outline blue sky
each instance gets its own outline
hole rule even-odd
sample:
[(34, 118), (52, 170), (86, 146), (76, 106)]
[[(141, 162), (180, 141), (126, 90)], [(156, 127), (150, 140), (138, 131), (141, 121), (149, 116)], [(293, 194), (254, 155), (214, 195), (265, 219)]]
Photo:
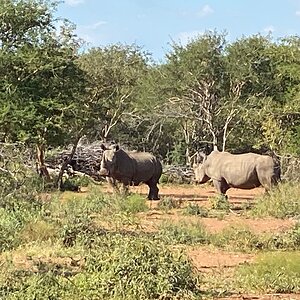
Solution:
[(165, 53), (169, 51), (171, 41), (186, 43), (192, 38), (208, 30), (215, 30), (220, 33), (226, 31), (228, 41), (233, 41), (243, 36), (248, 36), (259, 33), (265, 35), (271, 32), (274, 38), (283, 37), (289, 35), (300, 35), (300, 0), (215, 0), (199, 1), (193, 0), (66, 0), (58, 6), (57, 16), (67, 18), (77, 26), (76, 33), (87, 42), (89, 46), (103, 46), (116, 43), (130, 44), (135, 43), (151, 53), (156, 61), (163, 60)]

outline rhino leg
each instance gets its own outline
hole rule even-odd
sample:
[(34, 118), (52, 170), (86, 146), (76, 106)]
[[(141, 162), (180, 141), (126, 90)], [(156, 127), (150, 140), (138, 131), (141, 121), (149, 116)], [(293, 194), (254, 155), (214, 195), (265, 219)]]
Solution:
[(271, 179), (266, 178), (262, 177), (263, 178), (259, 178), (259, 180), (261, 184), (264, 188), (266, 193), (270, 193), (269, 192), (271, 189)]
[(217, 192), (223, 195), (227, 198), (229, 197), (226, 194), (227, 190), (230, 188), (226, 181), (223, 178), (221, 181), (215, 180), (213, 180), (213, 183), (215, 187), (217, 190)]
[(121, 187), (120, 192), (122, 195), (127, 196), (129, 193), (129, 189), (128, 185), (127, 185), (124, 183), (122, 183)]
[(117, 181), (114, 178), (110, 177), (106, 177), (106, 181), (107, 181), (110, 187), (112, 187), (113, 191), (114, 194), (118, 194), (120, 192), (119, 190)]
[(149, 193), (147, 198), (150, 200), (158, 200), (160, 199), (158, 194), (159, 190), (156, 183), (150, 182), (147, 183), (147, 184), (149, 187)]
[(257, 176), (260, 183), (264, 188), (266, 193), (267, 193), (271, 190), (272, 182), (272, 176), (271, 172), (269, 175), (264, 169), (262, 170), (258, 169), (257, 172)]

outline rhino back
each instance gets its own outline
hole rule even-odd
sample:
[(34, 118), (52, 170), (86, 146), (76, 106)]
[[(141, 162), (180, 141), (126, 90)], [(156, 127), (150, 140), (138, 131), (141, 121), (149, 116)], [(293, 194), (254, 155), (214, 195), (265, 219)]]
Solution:
[(119, 180), (123, 178), (133, 182), (137, 184), (141, 182), (145, 182), (156, 176), (158, 181), (161, 174), (161, 166), (160, 162), (156, 158), (156, 157), (149, 153), (145, 152), (127, 152), (120, 150), (117, 154), (117, 162), (118, 176), (121, 177)]
[(252, 187), (259, 186), (260, 184), (257, 173), (259, 168), (261, 172), (265, 172), (267, 176), (272, 176), (273, 170), (273, 161), (271, 157), (261, 155), (252, 153), (240, 154), (231, 154), (227, 152), (217, 152), (210, 155), (207, 160), (207, 175), (212, 178), (220, 181), (223, 177), (229, 185), (235, 187), (251, 188)]
[(144, 152), (131, 152), (133, 153), (129, 153), (129, 155), (132, 159), (135, 165), (134, 180), (136, 180), (140, 182), (144, 182), (147, 181), (152, 178), (157, 180), (157, 182), (160, 177), (162, 172), (162, 167), (160, 162), (155, 156), (150, 153)]

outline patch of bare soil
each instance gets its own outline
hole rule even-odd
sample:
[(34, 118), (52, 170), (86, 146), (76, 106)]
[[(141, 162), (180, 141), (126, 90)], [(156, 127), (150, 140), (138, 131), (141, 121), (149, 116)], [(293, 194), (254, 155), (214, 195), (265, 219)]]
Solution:
[(152, 210), (148, 212), (139, 214), (141, 225), (144, 231), (151, 232), (157, 231), (159, 227), (163, 222), (168, 221), (175, 223), (183, 222), (188, 223), (194, 223), (201, 222), (206, 228), (209, 232), (214, 233), (220, 232), (226, 228), (233, 227), (242, 227), (247, 228), (253, 232), (258, 234), (265, 233), (270, 233), (281, 232), (285, 231), (293, 226), (296, 222), (296, 220), (290, 219), (278, 219), (272, 218), (256, 219), (252, 219), (242, 216), (237, 216), (230, 214), (225, 216), (221, 219), (217, 218), (211, 218), (192, 216), (188, 216), (182, 215), (182, 211), (178, 209), (174, 209), (166, 213), (162, 211), (156, 210)]
[(192, 261), (194, 266), (199, 270), (204, 271), (210, 271), (213, 269), (231, 268), (241, 264), (252, 262), (255, 256), (254, 254), (250, 254), (238, 252), (230, 252), (217, 249), (211, 249), (206, 247), (198, 246), (195, 246), (187, 248), (186, 252), (189, 257)]
[[(161, 185), (159, 194), (161, 198), (172, 198), (177, 200), (186, 201), (190, 201), (198, 203), (200, 205), (208, 205), (209, 199), (217, 195), (215, 188), (209, 185)], [(257, 188), (249, 190), (245, 190), (232, 188), (226, 193), (228, 194), (230, 203), (234, 205), (240, 205), (248, 202), (249, 201), (251, 202), (254, 198), (263, 194), (265, 189), (261, 188)], [(141, 185), (137, 187), (131, 187), (130, 190), (137, 193), (142, 194), (146, 196), (148, 191), (148, 187), (144, 185)]]
[[(235, 208), (239, 208), (245, 205), (249, 206), (255, 204), (255, 198), (263, 194), (264, 188), (257, 188), (249, 190), (235, 189), (231, 188), (228, 192), (229, 200), (233, 208), (232, 212), (219, 218), (217, 217), (211, 217), (187, 216), (182, 214), (182, 208), (189, 203), (196, 203), (200, 206), (210, 207), (209, 198), (217, 195), (214, 187), (207, 185), (160, 185), (160, 199), (169, 198), (176, 200), (180, 203), (180, 209), (173, 209), (166, 212), (157, 208), (159, 201), (147, 201), (150, 209), (149, 212), (139, 213), (141, 230), (148, 232), (155, 232), (163, 222), (168, 221), (176, 223), (181, 222), (191, 223), (200, 222), (204, 225), (209, 232), (216, 233), (230, 227), (245, 227), (257, 234), (268, 233), (282, 232), (294, 226), (296, 220), (290, 219), (262, 218), (249, 218), (238, 213)], [(146, 197), (148, 192), (148, 187), (144, 184), (137, 187), (130, 187), (131, 192), (140, 194)], [(110, 193), (113, 191), (108, 185), (104, 185), (103, 190)]]

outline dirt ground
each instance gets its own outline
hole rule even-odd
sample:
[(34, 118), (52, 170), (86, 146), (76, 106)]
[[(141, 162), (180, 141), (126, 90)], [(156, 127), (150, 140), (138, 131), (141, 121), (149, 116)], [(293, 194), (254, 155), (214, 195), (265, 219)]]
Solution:
[[(257, 234), (270, 233), (279, 233), (285, 231), (290, 228), (296, 223), (296, 219), (254, 218), (248, 217), (243, 213), (244, 209), (253, 206), (256, 202), (258, 197), (264, 194), (264, 188), (257, 188), (249, 190), (236, 189), (232, 188), (227, 193), (231, 207), (230, 213), (215, 217), (202, 217), (182, 214), (182, 209), (190, 203), (196, 203), (207, 208), (211, 208), (211, 199), (217, 194), (213, 186), (207, 185), (172, 185), (160, 184), (159, 188), (160, 200), (168, 198), (176, 201), (180, 204), (180, 208), (173, 209), (165, 211), (157, 208), (160, 201), (147, 201), (149, 208), (148, 212), (139, 213), (139, 230), (150, 232), (158, 231), (161, 223), (166, 221), (177, 222), (195, 223), (199, 222), (204, 225), (207, 231), (213, 233), (219, 232), (227, 228), (235, 226), (239, 228), (244, 227), (252, 232)], [(187, 254), (191, 260), (195, 268), (208, 276), (220, 276), (220, 273), (228, 281), (233, 274), (235, 267), (253, 262), (256, 257), (255, 253), (232, 252), (214, 248), (209, 246), (196, 245), (185, 248)], [(239, 294), (217, 299), (232, 299), (236, 300), (241, 299), (278, 300), (286, 299), (293, 300), (300, 299), (300, 294), (283, 294), (251, 295)], [(146, 198), (148, 193), (148, 188), (145, 184), (137, 187), (130, 187), (130, 192), (140, 194)], [(112, 193), (112, 188), (105, 184), (100, 189), (106, 193)]]
[[(209, 232), (215, 233), (219, 232), (228, 227), (237, 226), (243, 226), (257, 234), (282, 232), (292, 227), (297, 221), (292, 219), (258, 218), (251, 218), (244, 216), (240, 213), (245, 206), (251, 206), (255, 204), (257, 197), (263, 195), (265, 189), (257, 188), (251, 190), (231, 189), (227, 192), (232, 209), (230, 213), (219, 218), (213, 217), (184, 216), (181, 212), (183, 207), (192, 202), (208, 208), (210, 207), (210, 198), (217, 195), (215, 189), (211, 186), (205, 185), (201, 186), (187, 185), (174, 186), (168, 185), (160, 185), (160, 199), (169, 198), (177, 200), (180, 204), (181, 209), (173, 209), (166, 212), (157, 209), (158, 201), (147, 201), (150, 210), (144, 213), (139, 214), (142, 230), (151, 232), (158, 230), (159, 225), (165, 221), (180, 222), (178, 221), (195, 222), (201, 222)], [(254, 261), (256, 254), (239, 252), (231, 252), (204, 246), (192, 246), (187, 249), (187, 253), (196, 269), (203, 273), (224, 272), (231, 272), (236, 266)], [(228, 297), (222, 299), (257, 299), (264, 300), (287, 299), (300, 299), (300, 295), (276, 294), (268, 295), (237, 295)], [(148, 186), (142, 185), (137, 187), (131, 187), (129, 191), (147, 196), (148, 190)], [(112, 191), (108, 186), (104, 186), (105, 191), (111, 193)]]
[[(178, 185), (180, 186), (160, 185), (160, 196), (161, 200), (165, 198), (177, 199), (180, 203), (181, 209), (173, 209), (166, 212), (157, 209), (158, 201), (147, 201), (150, 210), (144, 213), (139, 214), (142, 230), (149, 232), (157, 231), (160, 224), (165, 221), (180, 222), (178, 221), (193, 222), (201, 222), (209, 232), (214, 233), (219, 232), (226, 228), (234, 226), (242, 226), (257, 234), (281, 232), (291, 228), (297, 221), (293, 219), (257, 218), (250, 218), (242, 215), (240, 212), (243, 205), (252, 205), (256, 202), (255, 197), (258, 197), (264, 193), (264, 189), (260, 188), (256, 188), (251, 190), (231, 189), (227, 192), (232, 209), (230, 213), (219, 218), (215, 217), (210, 217), (186, 216), (181, 213), (184, 206), (191, 202), (196, 203), (201, 206), (209, 207), (210, 203), (209, 198), (213, 197), (217, 195), (215, 189), (210, 186)], [(200, 269), (210, 267), (232, 267), (241, 263), (250, 262), (254, 256), (242, 253), (230, 253), (223, 251), (209, 250), (202, 247), (194, 247), (189, 253), (196, 267)], [(136, 187), (131, 187), (129, 191), (147, 196), (148, 187), (144, 185)], [(111, 193), (112, 191), (110, 187), (104, 186), (105, 191)]]

